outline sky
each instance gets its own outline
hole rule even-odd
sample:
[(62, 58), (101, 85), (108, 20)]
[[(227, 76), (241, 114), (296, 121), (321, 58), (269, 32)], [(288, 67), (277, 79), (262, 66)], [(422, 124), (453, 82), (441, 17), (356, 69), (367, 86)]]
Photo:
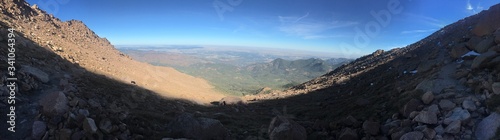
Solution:
[(379, 49), (389, 50), (393, 48), (402, 47), (418, 41), (447, 25), (487, 9), (491, 6), (500, 2), (500, 0), (357, 0), (140, 0), (26, 0), (31, 4), (36, 4), (42, 9), (64, 21), (74, 19), (83, 21), (86, 25), (101, 37), (105, 37), (114, 45), (198, 45), (246, 47), (261, 47), (328, 52), (339, 57), (354, 57), (367, 54)]

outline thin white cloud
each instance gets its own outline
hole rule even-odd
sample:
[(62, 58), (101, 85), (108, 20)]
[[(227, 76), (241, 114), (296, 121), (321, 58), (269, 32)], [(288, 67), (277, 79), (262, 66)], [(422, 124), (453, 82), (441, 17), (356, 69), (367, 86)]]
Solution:
[(424, 33), (436, 31), (439, 29), (425, 29), (423, 30), (414, 30), (402, 31), (401, 34), (411, 34), (420, 33)]
[(432, 26), (439, 28), (442, 28), (447, 25), (442, 21), (441, 20), (426, 16), (413, 14), (409, 13), (407, 13), (403, 14), (403, 15), (407, 16), (412, 19), (413, 19), (418, 22), (420, 22), (427, 25)]
[(309, 13), (308, 13), (304, 15), (299, 17), (300, 16), (290, 16), (286, 17), (282, 16), (278, 16), (278, 18), (281, 23), (281, 24), (278, 28), (278, 30), (287, 34), (287, 35), (303, 37), (301, 38), (306, 39), (313, 39), (334, 38), (339, 37), (341, 36), (333, 35), (325, 35), (326, 31), (338, 28), (352, 26), (358, 24), (358, 22), (346, 21), (321, 22), (319, 21), (310, 20), (306, 20), (307, 17), (309, 17)]
[(470, 0), (467, 0), (466, 9), (470, 11), (473, 11), (475, 9), (472, 7), (472, 3), (471, 5)]
[(279, 19), (281, 23), (296, 23), (309, 16), (309, 12), (304, 15), (300, 17), (292, 16), (278, 16)]
[(475, 14), (483, 10), (484, 10), (484, 7), (480, 4), (482, 3), (477, 3), (476, 7), (475, 5), (474, 7), (473, 4), (469, 1), (471, 0), (467, 0), (466, 5), (466, 10), (471, 14)]

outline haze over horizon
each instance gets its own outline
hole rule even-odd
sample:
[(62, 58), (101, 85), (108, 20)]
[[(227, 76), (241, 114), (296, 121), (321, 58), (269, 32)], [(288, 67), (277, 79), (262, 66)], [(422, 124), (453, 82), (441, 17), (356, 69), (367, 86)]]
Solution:
[(81, 20), (101, 37), (106, 37), (113, 45), (202, 45), (225, 46), (244, 46), (274, 48), (281, 48), (327, 52), (343, 57), (350, 56), (358, 56), (370, 53), (378, 49), (386, 50), (398, 47), (403, 47), (422, 39), (445, 26), (471, 15), (487, 9), (499, 0), (477, 0), (443, 1), (421, 0), (422, 1), (402, 0), (368, 1), (360, 2), (344, 0), (335, 1), (319, 0), (312, 2), (307, 2), (303, 0), (283, 1), (253, 0), (215, 0), (194, 2), (182, 0), (154, 0), (137, 2), (131, 0), (111, 1), (99, 1), (95, 0), (77, 1), (73, 0), (59, 1), (26, 0), (31, 4), (35, 4), (64, 21), (74, 19)]

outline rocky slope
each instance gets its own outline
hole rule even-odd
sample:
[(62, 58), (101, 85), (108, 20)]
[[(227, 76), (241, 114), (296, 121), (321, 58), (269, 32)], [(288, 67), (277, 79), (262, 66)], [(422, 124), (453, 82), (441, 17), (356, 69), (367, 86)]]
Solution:
[[(105, 38), (101, 38), (88, 28), (85, 24), (80, 21), (73, 20), (64, 22), (48, 14), (41, 10), (36, 6), (30, 7), (21, 1), (6, 0), (8, 1), (2, 1), (2, 21), (5, 25), (4, 30), (9, 27), (15, 29), (28, 40), (32, 40), (34, 42), (20, 42), (24, 39), (17, 40), (21, 43), (16, 47), (41, 47), (49, 49), (63, 59), (81, 67), (89, 72), (100, 74), (127, 83), (134, 81), (137, 85), (148, 89), (170, 98), (191, 99), (196, 102), (201, 103), (206, 103), (217, 100), (224, 96), (214, 91), (212, 86), (202, 79), (196, 78), (179, 72), (171, 68), (153, 66), (135, 61), (115, 49)], [(45, 64), (45, 67), (49, 66), (57, 66), (57, 64)]]
[[(11, 124), (0, 123), (0, 139), (163, 139), (178, 138), (201, 139), (371, 139), (498, 139), (500, 103), (499, 87), (500, 77), (500, 30), (500, 5), (493, 6), (488, 10), (450, 25), (422, 40), (403, 48), (386, 51), (377, 51), (354, 61), (322, 76), (284, 91), (245, 97), (241, 99), (232, 97), (222, 98), (220, 106), (201, 106), (188, 101), (161, 97), (167, 93), (160, 89), (169, 85), (153, 85), (157, 83), (172, 84), (177, 87), (201, 87), (192, 93), (184, 95), (205, 101), (212, 98), (196, 91), (206, 89), (210, 91), (209, 85), (202, 81), (185, 83), (171, 80), (179, 77), (190, 78), (167, 68), (155, 67), (134, 61), (114, 49), (105, 39), (101, 39), (80, 22), (74, 21), (62, 22), (40, 10), (35, 6), (31, 7), (22, 0), (2, 0), (0, 6), (0, 48), (8, 48), (9, 28), (15, 28), (17, 77), (18, 88), (16, 96), (16, 134), (6, 130)], [(0, 103), (0, 115), (10, 113), (6, 108), (12, 105), (3, 99)], [(0, 88), (0, 99), (10, 98), (8, 88)], [(8, 68), (7, 58), (1, 56), (1, 68)], [(6, 72), (2, 77), (2, 86), (6, 87), (9, 83)], [(8, 57), (8, 49), (1, 49), (0, 55)], [(9, 117), (1, 115), (0, 121), (6, 123)], [(166, 70), (168, 74), (161, 74)], [(243, 104), (247, 99), (249, 103)]]
[[(302, 121), (311, 123), (301, 123), (306, 127), (310, 127), (313, 131), (308, 131), (309, 137), (316, 136), (322, 138), (357, 139), (481, 139), (500, 138), (498, 132), (500, 118), (498, 118), (500, 93), (498, 91), (500, 83), (500, 19), (498, 15), (500, 11), (500, 5), (495, 5), (488, 10), (462, 20), (448, 26), (420, 41), (403, 48), (395, 49), (385, 52), (380, 50), (342, 66), (329, 73), (310, 81), (285, 91), (253, 96), (246, 96), (246, 100), (261, 102), (273, 102), (288, 106), (288, 110), (294, 110), (290, 114), (298, 114), (296, 119)], [(288, 104), (280, 100), (284, 100), (295, 104)]]

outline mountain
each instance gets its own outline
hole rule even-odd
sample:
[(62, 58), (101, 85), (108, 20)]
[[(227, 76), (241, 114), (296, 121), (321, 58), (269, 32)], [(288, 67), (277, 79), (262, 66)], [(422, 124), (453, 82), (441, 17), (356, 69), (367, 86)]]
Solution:
[[(107, 127), (116, 127), (120, 124), (135, 125), (139, 124), (134, 119), (146, 119), (141, 113), (147, 112), (156, 115), (153, 111), (165, 113), (165, 109), (176, 112), (178, 103), (171, 101), (167, 102), (163, 99), (178, 100), (190, 103), (208, 104), (213, 101), (220, 100), (224, 95), (215, 91), (213, 86), (205, 80), (187, 75), (172, 68), (155, 66), (134, 60), (114, 48), (107, 39), (99, 37), (82, 22), (76, 20), (62, 21), (40, 9), (35, 5), (31, 6), (23, 0), (1, 0), (0, 5), (0, 41), (2, 60), (0, 66), (12, 72), (13, 76), (8, 75), (7, 71), (2, 71), (1, 77), (2, 85), (1, 92), (0, 113), (5, 114), (14, 113), (18, 116), (10, 117), (2, 114), (1, 120), (5, 123), (0, 124), (1, 129), (0, 135), (1, 139), (26, 139), (54, 138), (63, 133), (72, 137), (72, 133), (78, 139), (83, 138), (85, 132), (95, 133), (95, 123), (113, 121)], [(7, 85), (13, 82), (7, 77), (15, 77), (17, 86), (15, 92), (8, 91)], [(104, 119), (124, 114), (128, 119), (120, 119), (116, 118)], [(121, 137), (125, 139), (131, 139), (133, 135), (128, 134)], [(15, 128), (16, 133), (6, 130), (9, 128)], [(15, 120), (11, 123), (7, 124), (7, 120)], [(89, 123), (92, 127), (90, 131), (82, 131), (89, 130)]]
[(500, 32), (500, 5), (498, 4), (478, 14), (461, 20), (445, 27), (420, 41), (403, 48), (398, 48), (387, 51), (379, 50), (371, 54), (361, 57), (326, 74), (282, 92), (245, 96), (246, 100), (286, 106), (289, 114), (295, 114), (295, 120), (310, 122), (301, 124), (308, 128), (314, 129), (307, 138), (327, 139), (331, 136), (340, 139), (468, 139), (499, 139), (500, 113)]
[(120, 50), (126, 54), (137, 60), (159, 66), (168, 66), (187, 74), (205, 79), (215, 86), (217, 90), (227, 94), (240, 96), (256, 93), (260, 88), (268, 87), (274, 90), (282, 90), (287, 88), (307, 81), (330, 71), (344, 63), (351, 61), (351, 59), (339, 58), (331, 58), (326, 61), (318, 58), (298, 59), (289, 59), (292, 58), (300, 58), (305, 56), (296, 56), (292, 55), (282, 58), (270, 59), (279, 56), (270, 54), (261, 54), (261, 52), (236, 52), (224, 50), (222, 51), (214, 51), (201, 48), (193, 48), (188, 46), (182, 49), (172, 49), (168, 47), (165, 49), (142, 47), (135, 47), (121, 48)]
[[(1, 67), (7, 69), (1, 74), (0, 103), (0, 121), (0, 138), (6, 139), (219, 139), (306, 139), (499, 139), (500, 115), (500, 16), (500, 5), (492, 6), (487, 10), (449, 25), (422, 40), (408, 46), (387, 51), (380, 50), (352, 61), (316, 78), (282, 91), (270, 91), (266, 88), (261, 89), (261, 94), (242, 97), (225, 97), (211, 105), (199, 105), (187, 99), (213, 99), (207, 92), (212, 90), (206, 81), (177, 72), (171, 68), (158, 67), (135, 61), (115, 49), (104, 39), (97, 36), (81, 22), (75, 21), (62, 22), (22, 0), (2, 0), (0, 4), (0, 51)], [(287, 69), (293, 63), (280, 60), (267, 64), (272, 72)], [(181, 92), (181, 99), (164, 96), (175, 94), (161, 91)], [(186, 86), (193, 89), (182, 88)]]

